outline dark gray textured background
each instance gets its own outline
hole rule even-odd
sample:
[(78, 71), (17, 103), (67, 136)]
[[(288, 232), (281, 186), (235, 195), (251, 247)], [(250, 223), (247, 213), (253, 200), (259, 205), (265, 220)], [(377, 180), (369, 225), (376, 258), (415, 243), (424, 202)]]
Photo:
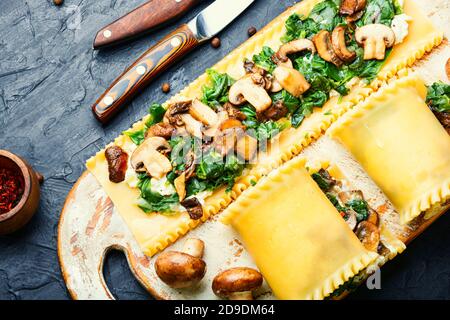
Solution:
[[(129, 107), (107, 126), (103, 127), (96, 122), (89, 107), (117, 75), (142, 52), (175, 26), (170, 26), (130, 44), (106, 51), (94, 52), (91, 46), (96, 30), (145, 1), (141, 0), (66, 0), (63, 7), (55, 7), (50, 0), (0, 0), (0, 148), (12, 151), (25, 158), (47, 178), (43, 186), (40, 209), (29, 225), (16, 234), (0, 238), (0, 299), (69, 299), (60, 273), (56, 250), (57, 240), (56, 235), (58, 219), (65, 197), (84, 169), (85, 160), (144, 115), (151, 102), (163, 102), (167, 97), (159, 88), (164, 81), (171, 82), (173, 94), (180, 90), (247, 38), (246, 30), (251, 26), (261, 28), (295, 1), (291, 0), (276, 1), (259, 0), (237, 20), (221, 34), (222, 47), (216, 51), (206, 44), (174, 66), (137, 97)], [(403, 254), (384, 267), (382, 273), (382, 290), (360, 289), (349, 298), (400, 299), (450, 299), (450, 215), (446, 214), (409, 246)], [(112, 253), (105, 266), (105, 274), (113, 293), (120, 299), (148, 299), (148, 295), (132, 277), (122, 254)], [(185, 22), (195, 15), (205, 3), (180, 20)]]

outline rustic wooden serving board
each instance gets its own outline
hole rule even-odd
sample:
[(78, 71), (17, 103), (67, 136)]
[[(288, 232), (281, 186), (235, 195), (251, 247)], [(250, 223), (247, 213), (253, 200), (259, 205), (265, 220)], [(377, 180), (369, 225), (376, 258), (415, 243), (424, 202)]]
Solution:
[[(204, 279), (195, 287), (190, 289), (174, 290), (162, 283), (156, 275), (153, 264), (157, 255), (150, 258), (143, 254), (132, 234), (108, 197), (91, 173), (84, 172), (69, 194), (61, 214), (58, 233), (58, 254), (64, 280), (73, 299), (114, 299), (103, 277), (103, 265), (105, 256), (110, 249), (122, 250), (125, 254), (132, 272), (136, 278), (156, 299), (216, 299), (211, 289), (212, 278), (220, 271), (235, 266), (256, 266), (242, 245), (237, 234), (229, 227), (217, 221), (217, 215), (170, 246), (166, 250), (179, 250), (187, 237), (197, 237), (205, 242), (205, 260), (207, 264), (207, 272)], [(426, 221), (419, 220), (413, 225), (405, 227), (396, 223), (396, 214), (389, 202), (348, 153), (329, 138), (323, 137), (304, 150), (304, 155), (311, 159), (324, 157), (336, 163), (349, 180), (368, 197), (371, 205), (384, 208), (383, 216), (392, 223), (395, 234), (405, 243), (409, 242), (439, 217)], [(450, 47), (446, 39), (442, 45), (414, 66), (413, 70), (429, 83), (440, 80), (448, 82), (444, 66), (450, 55)], [(433, 22), (444, 30), (446, 38), (449, 38), (448, 18), (450, 14), (450, 4), (445, 0), (435, 0), (420, 4)], [(274, 299), (274, 297), (265, 283), (256, 295), (260, 299)]]

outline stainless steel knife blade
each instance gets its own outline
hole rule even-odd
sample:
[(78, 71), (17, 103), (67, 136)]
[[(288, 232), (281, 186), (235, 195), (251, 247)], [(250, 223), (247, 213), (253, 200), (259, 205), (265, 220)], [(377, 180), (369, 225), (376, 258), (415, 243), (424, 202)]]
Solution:
[(216, 35), (221, 31), (251, 5), (256, 0), (217, 0), (201, 12), (193, 19), (189, 22), (187, 24), (196, 37), (199, 42), (210, 39)]

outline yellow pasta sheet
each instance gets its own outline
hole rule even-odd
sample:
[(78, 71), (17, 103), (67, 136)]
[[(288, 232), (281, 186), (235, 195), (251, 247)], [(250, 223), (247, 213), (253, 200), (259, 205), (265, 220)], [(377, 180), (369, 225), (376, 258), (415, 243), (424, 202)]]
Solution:
[(341, 118), (329, 131), (331, 136), (344, 144), (391, 201), (399, 212), (402, 223), (407, 223), (435, 204), (445, 201), (450, 196), (450, 137), (424, 102), (426, 95), (426, 87), (421, 79), (414, 77), (407, 77), (394, 82), (371, 97)]
[[(269, 152), (260, 154), (258, 162), (235, 186), (231, 193), (226, 193), (224, 189), (220, 189), (206, 199), (204, 206), (204, 217), (199, 221), (192, 221), (186, 213), (180, 213), (170, 216), (166, 216), (156, 213), (146, 214), (134, 204), (139, 195), (139, 190), (131, 188), (125, 183), (114, 184), (108, 180), (107, 166), (103, 149), (94, 157), (88, 160), (87, 165), (88, 170), (95, 176), (109, 196), (131, 230), (143, 251), (150, 256), (163, 249), (203, 221), (227, 206), (244, 190), (250, 186), (252, 181), (256, 181), (283, 163), (301, 152), (303, 148), (322, 135), (329, 126), (341, 115), (368, 96), (384, 81), (401, 69), (413, 62), (442, 41), (442, 33), (436, 30), (410, 0), (405, 0), (405, 11), (414, 21), (409, 34), (404, 43), (398, 46), (399, 54), (395, 46), (378, 79), (375, 79), (371, 86), (361, 84), (351, 90), (350, 94), (340, 99), (334, 97), (321, 108), (316, 108), (311, 116), (306, 119), (298, 129), (289, 129), (282, 132), (276, 145), (269, 148)], [(296, 13), (307, 16), (313, 7), (323, 0), (304, 0), (290, 8), (214, 66), (213, 68), (222, 73), (227, 73), (237, 79), (244, 75), (243, 62), (244, 58), (250, 58), (261, 51), (263, 46), (269, 46), (277, 50), (281, 44), (280, 39), (285, 33), (285, 21), (291, 14)], [(208, 83), (207, 75), (203, 74), (177, 95), (168, 101), (165, 105), (182, 97), (193, 98), (201, 96), (201, 87)], [(113, 143), (122, 147), (131, 142), (127, 136), (120, 136)], [(147, 117), (133, 125), (133, 129), (138, 130), (144, 127)], [(423, 32), (427, 32), (427, 36), (423, 37)]]
[(281, 299), (324, 299), (342, 284), (365, 268), (377, 258), (378, 254), (366, 250), (338, 212), (312, 178), (304, 166), (305, 159), (295, 158), (274, 171), (252, 188), (243, 193), (239, 198), (224, 211), (222, 221), (229, 223), (238, 231), (244, 243), (246, 250), (250, 253), (259, 269), (277, 297)]

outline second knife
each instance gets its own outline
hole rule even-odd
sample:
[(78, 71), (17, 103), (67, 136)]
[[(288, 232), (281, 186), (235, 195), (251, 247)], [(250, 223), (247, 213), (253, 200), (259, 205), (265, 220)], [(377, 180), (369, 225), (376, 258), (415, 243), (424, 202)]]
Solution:
[(122, 43), (145, 34), (170, 22), (180, 17), (186, 13), (200, 2), (205, 0), (150, 0), (112, 23), (101, 29), (96, 36), (93, 45), (94, 49), (97, 49)]
[(92, 107), (93, 113), (100, 122), (106, 123), (130, 101), (130, 99), (151, 82), (155, 76), (166, 69), (174, 62), (196, 47), (201, 43), (213, 37), (223, 29), (246, 9), (254, 0), (216, 0), (187, 24), (183, 25), (167, 36), (154, 46), (146, 51), (142, 56), (129, 67), (125, 71), (121, 76), (114, 81), (110, 88), (105, 91)]

